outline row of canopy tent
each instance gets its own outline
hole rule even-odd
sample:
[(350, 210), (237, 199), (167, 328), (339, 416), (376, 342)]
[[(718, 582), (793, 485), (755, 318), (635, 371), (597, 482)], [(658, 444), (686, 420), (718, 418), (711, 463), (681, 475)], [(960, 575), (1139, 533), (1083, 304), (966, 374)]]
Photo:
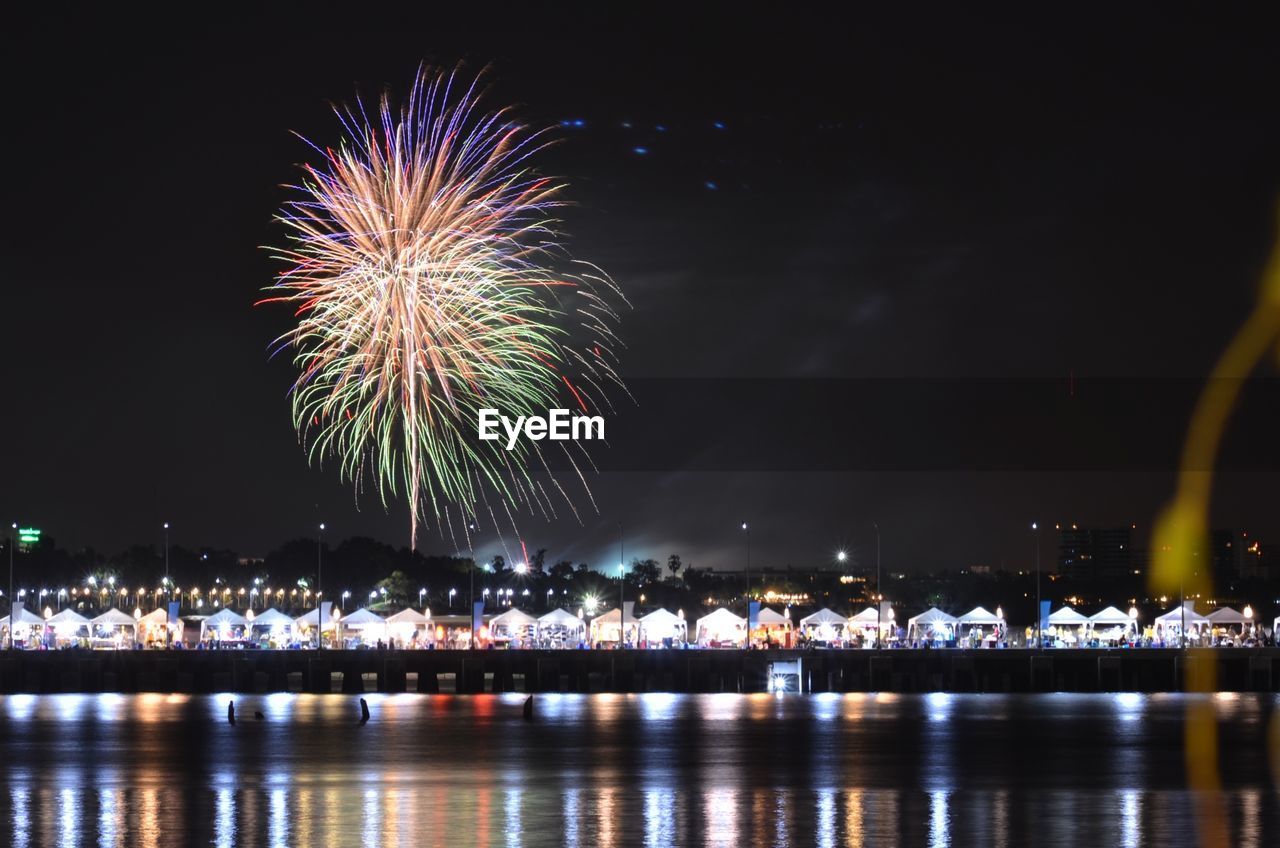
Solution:
[(1005, 621), (1001, 616), (979, 606), (962, 615), (954, 616), (933, 606), (924, 612), (908, 620), (907, 640), (922, 636), (933, 638), (941, 637), (949, 639), (957, 635), (963, 627), (1005, 627)]
[[(127, 629), (135, 639), (142, 633), (169, 627), (168, 611), (161, 607), (145, 615), (132, 616), (116, 608), (111, 608), (92, 618), (86, 617), (69, 608), (44, 618), (29, 610), (19, 607), (18, 624), (30, 627), (39, 627), (52, 632), (57, 639), (69, 641), (78, 638), (82, 628), (91, 639), (94, 634), (105, 631), (111, 634), (123, 634)], [(10, 616), (0, 617), (0, 630), (9, 630)], [(182, 622), (174, 622), (174, 626), (180, 628)]]

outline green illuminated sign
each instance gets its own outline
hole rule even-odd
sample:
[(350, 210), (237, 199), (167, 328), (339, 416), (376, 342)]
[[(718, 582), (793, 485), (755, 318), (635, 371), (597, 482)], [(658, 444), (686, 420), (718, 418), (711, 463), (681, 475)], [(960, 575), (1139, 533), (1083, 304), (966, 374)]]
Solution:
[(19, 528), (18, 533), (19, 541), (24, 544), (34, 544), (40, 542), (41, 530), (37, 528)]

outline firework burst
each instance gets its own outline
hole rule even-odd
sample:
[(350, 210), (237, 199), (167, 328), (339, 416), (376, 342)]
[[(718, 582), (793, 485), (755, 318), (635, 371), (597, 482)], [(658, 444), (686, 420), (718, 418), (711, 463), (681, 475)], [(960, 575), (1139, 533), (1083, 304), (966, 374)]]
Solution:
[[(394, 495), (409, 499), (412, 544), (426, 516), (452, 531), (453, 516), (472, 520), (480, 510), (512, 520), (513, 507), (554, 515), (553, 499), (574, 505), (537, 447), (523, 441), (515, 450), (476, 438), (477, 410), (494, 407), (509, 416), (540, 414), (561, 405), (589, 412), (608, 408), (607, 390), (620, 387), (613, 350), (620, 292), (594, 265), (570, 262), (561, 247), (553, 215), (563, 185), (532, 170), (530, 159), (548, 144), (545, 134), (515, 121), (508, 109), (485, 111), (477, 79), (463, 84), (456, 73), (421, 72), (400, 110), (385, 95), (372, 121), (362, 104), (335, 110), (345, 131), (337, 148), (311, 146), (317, 157), (278, 219), (289, 231), (288, 243), (272, 253), (287, 264), (264, 301), (294, 304), (297, 324), (277, 341), (280, 349), (291, 347), (300, 372), (291, 392), (294, 424), (312, 462), (335, 458), (358, 492), (372, 480), (385, 506)], [(590, 460), (582, 453), (568, 456), (571, 472), (586, 489), (581, 469)]]

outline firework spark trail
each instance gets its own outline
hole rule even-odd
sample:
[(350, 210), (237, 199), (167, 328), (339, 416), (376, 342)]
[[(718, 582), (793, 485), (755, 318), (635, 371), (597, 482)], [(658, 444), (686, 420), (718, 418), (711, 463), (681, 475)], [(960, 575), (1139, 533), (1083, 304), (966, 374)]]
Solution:
[[(297, 325), (276, 341), (280, 348), (292, 347), (300, 373), (291, 393), (294, 423), (313, 463), (336, 456), (342, 475), (360, 490), (365, 475), (374, 480), (383, 503), (402, 493), (409, 499), (412, 543), (427, 512), (447, 523), (451, 506), (471, 520), (489, 488), (505, 503), (546, 512), (553, 507), (533, 474), (549, 467), (536, 446), (522, 441), (513, 452), (475, 437), (478, 410), (495, 407), (508, 416), (539, 414), (568, 404), (586, 411), (607, 407), (606, 387), (623, 388), (615, 369), (615, 303), (626, 304), (615, 284), (594, 265), (576, 263), (583, 273), (567, 274), (552, 215), (562, 185), (533, 171), (527, 160), (548, 144), (545, 135), (513, 120), (508, 110), (482, 111), (477, 80), (457, 87), (456, 73), (420, 72), (403, 109), (395, 110), (385, 96), (372, 122), (363, 107), (336, 110), (345, 132), (336, 150), (307, 142), (321, 160), (303, 167), (307, 177), (277, 219), (289, 229), (289, 243), (272, 253), (287, 264), (262, 302), (293, 303)], [(565, 451), (573, 471), (586, 484), (576, 460)], [(573, 505), (557, 480), (551, 487)]]

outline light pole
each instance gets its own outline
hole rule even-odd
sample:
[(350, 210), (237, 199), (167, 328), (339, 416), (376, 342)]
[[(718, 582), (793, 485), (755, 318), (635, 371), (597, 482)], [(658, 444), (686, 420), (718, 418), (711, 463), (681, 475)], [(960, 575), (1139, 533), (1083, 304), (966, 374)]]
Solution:
[(625, 570), (625, 542), (624, 531), (622, 522), (618, 522), (620, 550), (619, 571), (619, 611), (620, 621), (619, 648), (622, 648), (625, 642), (625, 619), (624, 602)]
[(750, 626), (750, 534), (748, 522), (744, 521), (741, 524), (741, 528), (744, 533), (746, 558), (745, 567), (745, 575), (746, 591), (745, 596), (747, 607), (747, 645), (749, 648), (750, 640), (750, 634), (749, 630)]
[(317, 550), (317, 584), (316, 588), (317, 620), (317, 651), (322, 650), (323, 646), (323, 620), (322, 605), (320, 599), (320, 594), (322, 586), (322, 569), (323, 535), (326, 528), (325, 522), (321, 522), (319, 526)]
[(11, 525), (11, 532), (9, 540), (9, 616), (10, 620), (9, 629), (9, 641), (8, 646), (11, 651), (14, 647), (13, 637), (15, 620), (14, 589), (14, 553), (16, 542), (18, 524), (14, 521)]
[(881, 647), (882, 631), (882, 614), (883, 598), (881, 586), (881, 540), (878, 522), (872, 522), (876, 533), (876, 549), (877, 553), (876, 560), (877, 567), (876, 574), (877, 618), (877, 625), (876, 648)]
[[(468, 648), (473, 649), (475, 645), (475, 639), (474, 602), (474, 574), (476, 565), (474, 547), (476, 528), (475, 522), (471, 522), (468, 526), (470, 531), (468, 537), (470, 557), (468, 564), (469, 580), (468, 611), (469, 622), (468, 631), (469, 635)], [(450, 606), (451, 607), (454, 590), (450, 589)]]
[(1040, 562), (1040, 536), (1038, 530), (1038, 523), (1033, 521), (1031, 527), (1035, 537), (1036, 552), (1035, 565), (1036, 603), (1034, 619), (1035, 623), (1035, 640), (1037, 649), (1042, 650), (1041, 612)]
[(165, 582), (167, 587), (170, 574), (169, 563), (169, 533), (170, 525), (167, 521), (163, 523), (164, 535), (164, 550)]

